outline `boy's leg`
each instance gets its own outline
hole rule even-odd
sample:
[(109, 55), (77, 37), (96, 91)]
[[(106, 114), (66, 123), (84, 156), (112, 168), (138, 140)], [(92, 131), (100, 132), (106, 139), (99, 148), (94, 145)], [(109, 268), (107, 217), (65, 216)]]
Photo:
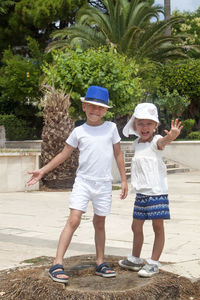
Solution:
[[(104, 270), (105, 274), (100, 274), (104, 277), (112, 277), (116, 276), (115, 272), (114, 271), (110, 269), (108, 265), (104, 263), (104, 259), (105, 241), (105, 216), (101, 216), (94, 214), (93, 221), (93, 223), (95, 231), (95, 236), (96, 256), (96, 263), (97, 267), (101, 268), (101, 271), (97, 270), (99, 271), (95, 273), (97, 274), (99, 272), (101, 273), (104, 268)], [(103, 264), (102, 266), (100, 265)]]
[(143, 227), (144, 223), (145, 220), (135, 219), (134, 217), (132, 224), (133, 238), (133, 242), (132, 255), (135, 257), (139, 258), (141, 253), (142, 248), (144, 239), (143, 231)]
[[(53, 265), (60, 264), (61, 266), (63, 262), (63, 258), (67, 250), (72, 238), (73, 234), (79, 225), (81, 220), (81, 217), (83, 212), (79, 210), (71, 209), (70, 210), (70, 214), (65, 226), (60, 235), (60, 236), (57, 249), (56, 257), (53, 263)], [(57, 275), (58, 278), (68, 278), (68, 276), (66, 275)], [(60, 271), (60, 269), (56, 269), (56, 271)]]
[(95, 231), (95, 237), (96, 255), (96, 264), (99, 265), (104, 262), (104, 258), (105, 242), (105, 216), (99, 216), (95, 214), (94, 213), (93, 222), (93, 223)]
[(151, 259), (155, 261), (158, 261), (161, 255), (164, 245), (165, 239), (164, 228), (164, 224), (163, 219), (154, 219), (156, 220), (152, 220), (152, 224), (155, 236), (154, 241), (153, 249), (152, 251), (152, 255)]

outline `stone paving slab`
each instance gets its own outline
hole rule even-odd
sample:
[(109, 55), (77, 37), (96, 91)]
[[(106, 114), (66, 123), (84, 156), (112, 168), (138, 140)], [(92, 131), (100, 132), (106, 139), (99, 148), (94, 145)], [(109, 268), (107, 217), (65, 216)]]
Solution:
[[(0, 193), (0, 269), (5, 269), (18, 266), (23, 260), (34, 258), (40, 256), (55, 256), (58, 238), (67, 218), (69, 214), (68, 204), (70, 192), (33, 192), (4, 193)], [(200, 200), (200, 170), (186, 173), (168, 175), (170, 208), (171, 212), (171, 220), (165, 221), (166, 242), (163, 253), (161, 257), (162, 269), (194, 280), (200, 278)], [(106, 221), (106, 254), (115, 255), (126, 256), (131, 253), (132, 241), (132, 235), (131, 228), (134, 197), (130, 192), (126, 200), (120, 200), (120, 189), (113, 191), (113, 202), (111, 214)], [(83, 215), (81, 225), (76, 231), (66, 257), (77, 255), (90, 254), (95, 254), (94, 237), (94, 232), (92, 223), (93, 213), (92, 206), (90, 202), (87, 213)], [(144, 243), (141, 256), (145, 259), (151, 256), (154, 235), (152, 230), (151, 221), (146, 221), (144, 227)]]

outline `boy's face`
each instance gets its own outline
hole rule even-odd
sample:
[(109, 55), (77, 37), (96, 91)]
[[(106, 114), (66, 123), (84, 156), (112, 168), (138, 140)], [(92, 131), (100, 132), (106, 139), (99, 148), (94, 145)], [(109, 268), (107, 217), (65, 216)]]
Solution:
[(87, 119), (86, 123), (89, 125), (93, 126), (97, 126), (102, 124), (102, 119), (105, 114), (106, 113), (108, 108), (97, 105), (96, 105), (89, 103), (82, 103), (82, 108), (83, 110), (86, 114)]

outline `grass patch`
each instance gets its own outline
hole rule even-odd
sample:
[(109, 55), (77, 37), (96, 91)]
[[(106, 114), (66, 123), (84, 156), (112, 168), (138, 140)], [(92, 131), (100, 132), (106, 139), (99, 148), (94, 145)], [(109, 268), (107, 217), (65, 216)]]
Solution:
[(44, 262), (45, 260), (46, 259), (42, 257), (38, 257), (38, 258), (27, 259), (27, 260), (22, 261), (22, 263), (30, 264), (34, 264)]
[(121, 186), (119, 186), (113, 185), (112, 188), (112, 190), (121, 190)]

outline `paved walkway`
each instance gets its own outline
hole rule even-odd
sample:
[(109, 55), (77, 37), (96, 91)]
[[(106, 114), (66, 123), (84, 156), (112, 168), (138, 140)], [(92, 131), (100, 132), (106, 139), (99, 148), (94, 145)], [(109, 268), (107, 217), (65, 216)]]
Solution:
[[(70, 192), (28, 192), (8, 193), (0, 193), (0, 269), (5, 269), (17, 266), (24, 260), (34, 258), (40, 256), (55, 256), (58, 238), (69, 212), (68, 207), (68, 203)], [(165, 222), (166, 241), (164, 250), (160, 260), (163, 264), (162, 269), (184, 276), (193, 280), (200, 278), (200, 170), (187, 173), (168, 175), (170, 204), (171, 212), (171, 220)], [(124, 201), (119, 199), (120, 190), (113, 191), (113, 202), (111, 215), (107, 218), (106, 227), (107, 233), (106, 250), (106, 254), (127, 256), (131, 251), (132, 243), (131, 221), (132, 222), (133, 195), (130, 194)], [(92, 223), (92, 207), (90, 203), (88, 211), (82, 218), (81, 226), (76, 231), (69, 249), (66, 255), (70, 256), (95, 253), (93, 237), (94, 233)], [(147, 221), (144, 227), (145, 239), (141, 257), (146, 258), (150, 256), (153, 242), (153, 237), (151, 222)]]

